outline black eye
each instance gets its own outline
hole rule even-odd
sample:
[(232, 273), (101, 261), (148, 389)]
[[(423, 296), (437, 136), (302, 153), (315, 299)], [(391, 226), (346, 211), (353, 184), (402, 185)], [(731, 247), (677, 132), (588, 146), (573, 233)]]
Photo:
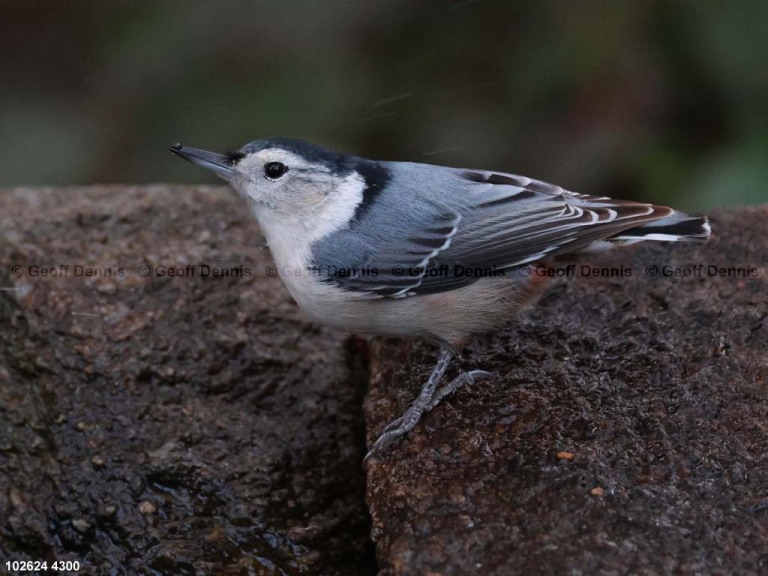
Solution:
[(280, 162), (270, 162), (265, 165), (264, 169), (265, 175), (268, 179), (273, 180), (279, 179), (281, 177), (287, 172), (287, 166)]

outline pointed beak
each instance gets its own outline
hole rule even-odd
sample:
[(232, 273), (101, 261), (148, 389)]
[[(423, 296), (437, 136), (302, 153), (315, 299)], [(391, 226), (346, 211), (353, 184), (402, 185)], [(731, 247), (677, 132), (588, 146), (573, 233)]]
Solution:
[(178, 144), (170, 146), (171, 152), (192, 163), (214, 172), (218, 175), (224, 178), (229, 178), (235, 175), (236, 171), (232, 168), (226, 155), (220, 154)]

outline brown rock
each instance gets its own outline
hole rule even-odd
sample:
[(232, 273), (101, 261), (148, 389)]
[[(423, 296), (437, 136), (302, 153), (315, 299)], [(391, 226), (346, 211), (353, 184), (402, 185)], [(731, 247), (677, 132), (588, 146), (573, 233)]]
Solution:
[[(270, 253), (260, 249), (259, 229), (232, 192), (222, 188), (114, 187), (0, 190), (0, 439), (0, 556), (12, 558), (77, 558), (96, 573), (233, 574), (369, 574), (374, 571), (361, 463), (364, 448), (361, 405), (366, 383), (365, 367), (357, 355), (349, 354), (345, 335), (313, 325), (299, 312), (278, 280), (264, 275)], [(205, 276), (202, 265), (233, 273), (226, 277)], [(169, 277), (168, 269), (195, 272)], [(91, 272), (76, 275), (75, 264)]]
[(151, 515), (155, 513), (157, 509), (155, 504), (152, 501), (145, 500), (139, 503), (139, 510), (140, 514), (145, 515)]
[[(367, 497), (372, 516), (381, 576), (424, 574), (522, 575), (537, 574), (764, 574), (768, 558), (768, 342), (768, 205), (712, 213), (713, 237), (708, 243), (647, 244), (581, 260), (592, 268), (631, 269), (630, 277), (575, 277), (556, 281), (540, 302), (502, 333), (477, 340), (452, 371), (480, 368), (499, 372), (499, 381), (483, 381), (448, 398), (395, 447), (369, 464)], [(369, 442), (408, 406), (433, 366), (436, 351), (428, 344), (381, 340), (372, 350), (372, 388), (366, 403)], [(551, 446), (569, 445), (580, 456), (565, 465), (552, 459)], [(753, 270), (747, 277), (727, 277), (729, 267)], [(680, 270), (679, 276), (663, 276), (664, 265)]]

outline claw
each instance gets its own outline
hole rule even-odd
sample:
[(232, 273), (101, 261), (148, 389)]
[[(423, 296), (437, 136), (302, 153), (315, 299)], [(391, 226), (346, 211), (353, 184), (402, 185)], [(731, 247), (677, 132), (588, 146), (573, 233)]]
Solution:
[(474, 383), (479, 380), (498, 380), (499, 376), (498, 372), (491, 372), (483, 370), (473, 370), (466, 373), (468, 376), (470, 383)]
[(387, 425), (382, 432), (382, 435), (396, 428), (401, 425), (406, 418), (407, 412), (400, 417), (394, 420)]
[(374, 443), (364, 458), (363, 463), (365, 464), (371, 456), (382, 450), (407, 432), (407, 430), (403, 431), (395, 430), (393, 431), (386, 431), (380, 435), (378, 439)]

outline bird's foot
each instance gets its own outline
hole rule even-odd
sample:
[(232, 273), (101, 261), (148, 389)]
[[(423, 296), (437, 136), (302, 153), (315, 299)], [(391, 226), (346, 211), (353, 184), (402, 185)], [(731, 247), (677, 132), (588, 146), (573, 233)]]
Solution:
[(415, 427), (423, 415), (433, 409), (447, 396), (451, 394), (466, 384), (473, 384), (480, 380), (494, 378), (496, 374), (481, 370), (475, 370), (463, 373), (444, 385), (425, 394), (426, 385), (419, 396), (403, 415), (389, 423), (366, 455), (365, 460), (376, 454), (381, 452), (399, 438), (406, 434)]
[(432, 401), (426, 411), (428, 412), (435, 407), (445, 398), (466, 384), (473, 384), (478, 381), (494, 379), (498, 377), (497, 373), (490, 372), (482, 370), (472, 370), (461, 374), (446, 384), (438, 388), (435, 392)]

